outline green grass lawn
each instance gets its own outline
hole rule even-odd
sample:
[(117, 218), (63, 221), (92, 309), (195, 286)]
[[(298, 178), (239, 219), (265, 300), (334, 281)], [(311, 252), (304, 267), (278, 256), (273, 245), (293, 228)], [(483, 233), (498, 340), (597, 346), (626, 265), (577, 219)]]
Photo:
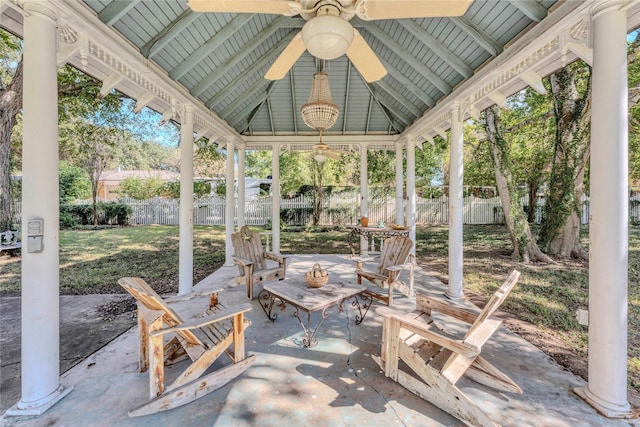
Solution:
[[(465, 295), (474, 301), (482, 303), (504, 280), (511, 269), (518, 268), (522, 274), (520, 281), (502, 308), (516, 318), (534, 325), (540, 336), (557, 338), (576, 355), (583, 357), (587, 354), (587, 328), (578, 324), (574, 317), (577, 308), (588, 308), (588, 266), (586, 262), (560, 260), (558, 265), (524, 264), (512, 258), (508, 233), (503, 226), (466, 226), (464, 233), (464, 279)], [(176, 292), (178, 283), (178, 260), (179, 230), (177, 226), (139, 226), (96, 230), (64, 230), (60, 232), (60, 294), (123, 293), (117, 282), (118, 278), (131, 275), (143, 277), (160, 293)], [(629, 243), (629, 384), (631, 388), (640, 391), (640, 229), (632, 226)], [(328, 231), (319, 227), (311, 232), (282, 232), (281, 237), (281, 253), (350, 253), (348, 229)], [(225, 228), (216, 226), (195, 226), (194, 231), (194, 281), (198, 282), (221, 266), (225, 257)], [(448, 231), (446, 226), (428, 226), (417, 229), (417, 245), (418, 265), (446, 282), (447, 270)], [(0, 295), (20, 295), (20, 258), (1, 255), (0, 260)]]

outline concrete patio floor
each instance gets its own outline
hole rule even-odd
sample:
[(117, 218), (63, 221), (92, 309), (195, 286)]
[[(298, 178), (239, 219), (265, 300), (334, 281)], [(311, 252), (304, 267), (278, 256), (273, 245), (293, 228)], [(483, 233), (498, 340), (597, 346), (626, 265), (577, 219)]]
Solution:
[[(318, 332), (318, 345), (309, 349), (302, 347), (302, 329), (289, 308), (281, 312), (275, 322), (269, 321), (255, 298), (247, 317), (253, 322), (246, 335), (246, 349), (257, 356), (256, 362), (246, 372), (226, 386), (188, 405), (158, 414), (128, 419), (128, 410), (148, 400), (148, 374), (137, 372), (137, 327), (131, 329), (62, 375), (61, 384), (75, 388), (69, 395), (40, 417), (0, 417), (0, 426), (130, 426), (155, 425), (178, 426), (359, 426), (458, 426), (464, 424), (385, 377), (370, 356), (379, 355), (382, 325), (374, 310), (381, 304), (376, 301), (360, 326), (355, 325), (356, 310), (346, 303), (343, 313), (333, 307)], [(559, 366), (545, 354), (515, 334), (502, 327), (483, 348), (483, 356), (510, 375), (523, 389), (523, 395), (513, 395), (496, 391), (463, 378), (457, 384), (497, 422), (505, 426), (640, 426), (639, 420), (609, 420), (600, 415), (570, 391), (573, 387), (586, 385), (584, 381)], [(289, 259), (288, 276), (301, 275), (316, 262), (329, 269), (332, 276), (354, 281), (353, 265), (343, 255), (296, 255)], [(220, 298), (227, 306), (246, 302), (245, 288), (233, 285), (236, 267), (223, 267), (197, 285), (195, 290), (200, 292), (223, 287)], [(446, 290), (441, 283), (417, 269), (416, 274), (416, 290), (439, 294)], [(203, 312), (207, 301), (204, 296), (173, 305), (187, 317)], [(414, 300), (397, 295), (395, 309), (401, 311), (413, 311)], [(455, 333), (456, 326), (448, 323), (446, 328)], [(321, 316), (317, 312), (313, 317), (313, 325)], [(229, 362), (224, 356), (216, 365)], [(435, 319), (442, 326), (442, 319)]]

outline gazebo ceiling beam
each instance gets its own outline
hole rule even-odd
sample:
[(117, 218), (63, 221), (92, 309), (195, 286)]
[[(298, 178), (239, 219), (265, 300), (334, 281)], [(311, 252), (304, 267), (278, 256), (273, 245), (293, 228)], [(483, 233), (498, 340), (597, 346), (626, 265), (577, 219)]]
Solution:
[(387, 70), (390, 76), (401, 84), (409, 90), (425, 104), (429, 107), (433, 107), (436, 103), (435, 100), (425, 93), (424, 90), (407, 77), (388, 61), (383, 58), (379, 58)]
[[(256, 98), (235, 115), (234, 119), (230, 121), (230, 125), (234, 127), (239, 123), (246, 117), (258, 106), (262, 105), (267, 99), (276, 85), (279, 80), (275, 80), (270, 82), (267, 87), (263, 94)], [(245, 102), (250, 98), (255, 95), (253, 91), (248, 91), (245, 95), (240, 105)], [(248, 124), (250, 125), (254, 117), (248, 120)], [(266, 82), (263, 79), (262, 83)]]
[[(351, 61), (347, 61), (347, 74), (345, 92), (345, 100), (342, 120), (343, 118), (342, 130), (343, 134), (346, 130), (347, 118), (349, 99), (349, 92), (350, 88), (351, 74), (352, 66)], [(294, 111), (295, 114), (295, 108)]]
[(281, 27), (285, 26), (291, 18), (286, 16), (280, 16), (275, 19), (261, 31), (249, 41), (245, 45), (245, 46), (236, 52), (222, 65), (216, 69), (211, 71), (208, 76), (193, 87), (190, 91), (193, 96), (198, 97), (221, 77), (233, 68), (249, 54)]
[(415, 106), (413, 102), (403, 95), (397, 90), (384, 80), (380, 80), (374, 83), (374, 85), (379, 87), (390, 95), (403, 105), (406, 109), (410, 111), (416, 118), (422, 116), (422, 112), (419, 108)]
[[(401, 132), (406, 126), (411, 124), (412, 120), (409, 119), (392, 104), (389, 100), (384, 97), (376, 87), (369, 83), (366, 84), (373, 98), (379, 106), (386, 118), (389, 123), (396, 131)], [(405, 125), (401, 125), (394, 120), (393, 119), (390, 114), (392, 114), (403, 122)]]
[(397, 21), (399, 25), (408, 31), (445, 62), (449, 65), (461, 75), (466, 78), (470, 77), (473, 73), (473, 69), (465, 63), (438, 40), (415, 21), (411, 19), (402, 19)]
[(205, 104), (208, 108), (212, 108), (235, 90), (245, 81), (263, 67), (271, 62), (274, 57), (280, 54), (282, 50), (293, 38), (298, 31), (293, 30), (264, 54), (259, 60), (255, 62), (247, 69), (233, 80), (227, 84), (225, 88), (208, 100)]
[(410, 54), (404, 47), (390, 37), (378, 26), (371, 22), (365, 22), (359, 21), (364, 29), (388, 47), (394, 54), (398, 56), (407, 63), (444, 94), (447, 95), (452, 92), (452, 87), (443, 79), (417, 59)]
[(135, 7), (140, 0), (120, 1), (116, 1), (114, 0), (98, 13), (98, 18), (104, 23), (109, 26), (111, 26), (124, 16), (128, 11)]
[(449, 19), (457, 26), (471, 37), (472, 37), (477, 44), (491, 55), (495, 57), (502, 52), (503, 48), (499, 43), (492, 38), (482, 29), (470, 20), (463, 16), (458, 17), (450, 17)]
[(524, 14), (533, 21), (538, 22), (542, 21), (547, 15), (547, 9), (536, 1), (524, 0), (508, 0)]
[(237, 15), (220, 30), (216, 32), (212, 37), (194, 51), (187, 55), (187, 57), (169, 72), (169, 76), (174, 80), (178, 80), (204, 59), (211, 55), (216, 49), (252, 19), (256, 15), (243, 13)]
[(190, 9), (187, 9), (159, 33), (157, 34), (140, 49), (141, 52), (144, 57), (149, 58), (154, 56), (158, 53), (179, 34), (193, 23), (197, 19), (202, 15), (199, 13), (194, 12)]
[[(218, 115), (225, 120), (230, 114), (247, 101), (252, 97), (256, 96), (256, 92), (260, 91), (263, 87), (270, 83), (266, 80), (262, 78), (258, 78), (249, 88), (245, 90), (243, 94), (238, 97), (222, 111)], [(266, 99), (266, 92), (256, 97), (262, 100)]]
[(294, 132), (296, 133), (298, 132), (297, 123), (297, 114), (296, 110), (297, 106), (295, 92), (295, 83), (294, 72), (293, 68), (289, 71), (290, 81), (291, 91), (292, 111), (294, 112), (293, 116), (293, 120)]

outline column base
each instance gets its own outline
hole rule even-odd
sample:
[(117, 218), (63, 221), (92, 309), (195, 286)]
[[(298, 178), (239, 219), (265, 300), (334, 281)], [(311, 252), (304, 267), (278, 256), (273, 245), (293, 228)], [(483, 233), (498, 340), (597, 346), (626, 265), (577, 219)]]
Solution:
[(608, 418), (627, 419), (638, 418), (638, 411), (633, 410), (628, 402), (624, 405), (613, 405), (598, 398), (589, 391), (587, 387), (574, 387), (573, 392), (604, 416)]
[(70, 393), (74, 388), (61, 386), (54, 392), (44, 398), (34, 402), (25, 403), (20, 401), (15, 405), (7, 410), (5, 414), (8, 416), (37, 416), (41, 415)]
[(464, 296), (462, 294), (460, 295), (454, 295), (449, 293), (449, 291), (446, 291), (445, 294), (446, 297), (450, 300), (457, 302), (464, 300)]

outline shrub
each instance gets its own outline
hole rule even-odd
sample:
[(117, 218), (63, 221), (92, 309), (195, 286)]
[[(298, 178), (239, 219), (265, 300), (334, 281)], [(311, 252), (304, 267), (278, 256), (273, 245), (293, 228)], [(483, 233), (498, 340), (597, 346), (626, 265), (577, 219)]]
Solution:
[[(131, 207), (121, 203), (107, 202), (101, 202), (96, 205), (97, 209), (98, 225), (128, 225), (132, 211)], [(93, 225), (93, 209), (92, 205), (60, 205), (60, 228), (69, 228), (81, 225)]]

